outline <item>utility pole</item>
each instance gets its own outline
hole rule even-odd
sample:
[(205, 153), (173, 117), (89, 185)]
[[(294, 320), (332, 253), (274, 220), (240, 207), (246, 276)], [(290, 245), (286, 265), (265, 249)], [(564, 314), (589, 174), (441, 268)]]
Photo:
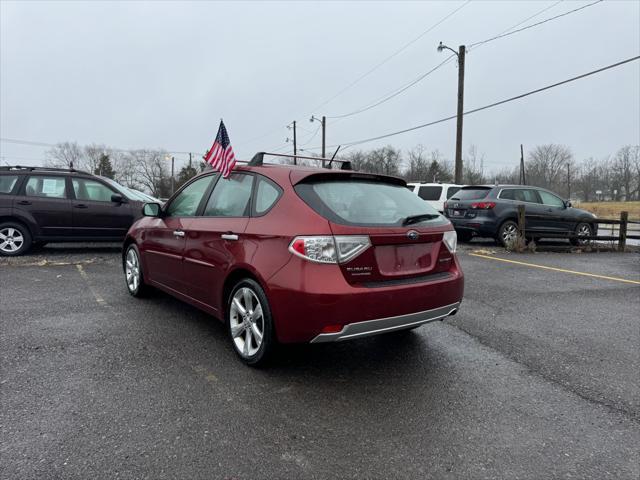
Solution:
[(456, 144), (455, 165), (454, 182), (457, 184), (462, 184), (463, 176), (462, 149), (463, 120), (464, 92), (464, 84), (465, 62), (466, 47), (464, 45), (460, 45), (457, 52), (453, 49), (440, 42), (437, 49), (440, 52), (447, 49), (453, 52), (458, 58), (458, 65), (459, 69), (458, 74), (458, 87), (457, 110), (457, 121)]
[(174, 162), (175, 158), (173, 155), (171, 158), (171, 190), (172, 196), (174, 192), (175, 194), (175, 183), (174, 166)]
[(191, 171), (192, 165), (192, 154), (190, 151), (189, 156), (189, 168)]
[[(313, 115), (312, 115), (310, 119), (310, 122), (319, 121), (321, 122), (322, 136), (322, 151), (321, 156), (322, 158), (326, 158), (326, 116), (322, 116), (321, 120)], [(325, 163), (324, 160), (322, 163), (322, 167), (325, 168)]]
[(567, 179), (568, 195), (567, 199), (570, 200), (571, 196), (571, 192), (570, 173), (570, 163), (567, 163)]
[(326, 117), (324, 116), (323, 115), (321, 123), (322, 131), (322, 158), (326, 158)]
[(521, 143), (521, 149), (520, 170), (520, 184), (522, 185), (526, 185), (526, 179), (524, 161), (523, 146)]
[(465, 59), (466, 50), (464, 45), (459, 46), (458, 59), (459, 68), (458, 77), (458, 94), (457, 117), (456, 149), (455, 168), (455, 184), (462, 184), (462, 172), (463, 168), (462, 159), (462, 146), (463, 122), (464, 83)]
[(294, 161), (294, 165), (297, 165), (297, 156), (296, 158), (297, 152), (297, 145), (296, 126), (296, 122), (294, 119), (293, 124), (293, 141)]

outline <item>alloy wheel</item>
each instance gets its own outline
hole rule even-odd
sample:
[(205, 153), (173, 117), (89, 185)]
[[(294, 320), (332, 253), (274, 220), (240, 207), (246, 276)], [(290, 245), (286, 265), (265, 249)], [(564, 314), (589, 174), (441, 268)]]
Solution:
[(582, 239), (579, 237), (587, 237), (592, 235), (591, 228), (588, 224), (584, 223), (579, 225), (576, 233), (577, 235), (579, 244), (583, 245), (589, 242), (589, 240), (587, 239)]
[(247, 358), (251, 357), (257, 353), (262, 345), (265, 329), (265, 325), (262, 306), (256, 294), (249, 287), (244, 287), (238, 289), (233, 296), (230, 308), (230, 328), (232, 339), (237, 350), (243, 358)]
[(127, 253), (125, 261), (125, 271), (127, 286), (130, 292), (136, 292), (140, 284), (140, 265), (138, 256), (136, 251), (134, 248), (130, 248)]
[(502, 239), (505, 244), (515, 241), (518, 235), (518, 231), (515, 224), (509, 223), (503, 227), (502, 232)]
[(23, 235), (18, 229), (11, 227), (4, 227), (0, 232), (0, 250), (7, 253), (14, 253), (22, 248), (25, 240)]

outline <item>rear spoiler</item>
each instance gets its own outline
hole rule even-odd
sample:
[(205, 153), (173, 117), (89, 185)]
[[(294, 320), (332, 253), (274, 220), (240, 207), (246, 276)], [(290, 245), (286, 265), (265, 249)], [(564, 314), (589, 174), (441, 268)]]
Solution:
[(319, 171), (318, 173), (302, 170), (292, 170), (290, 174), (291, 183), (294, 185), (305, 183), (329, 181), (339, 181), (358, 180), (371, 181), (379, 183), (383, 183), (405, 187), (407, 186), (405, 179), (397, 177), (371, 173), (348, 171), (335, 171), (327, 172)]

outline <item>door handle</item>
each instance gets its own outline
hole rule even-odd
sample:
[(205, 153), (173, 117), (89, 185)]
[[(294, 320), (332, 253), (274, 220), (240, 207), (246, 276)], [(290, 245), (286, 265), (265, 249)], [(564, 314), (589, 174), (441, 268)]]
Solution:
[(185, 232), (182, 230), (175, 230), (173, 233), (174, 236), (179, 237), (183, 237), (185, 236)]
[(26, 200), (22, 200), (17, 202), (18, 205), (30, 205), (33, 203), (31, 202)]
[(225, 234), (221, 234), (221, 238), (225, 240), (230, 240), (237, 241), (239, 237), (238, 236), (237, 234), (227, 233)]
[(88, 206), (84, 204), (77, 204), (79, 205), (74, 205), (74, 208), (84, 209), (88, 208)]

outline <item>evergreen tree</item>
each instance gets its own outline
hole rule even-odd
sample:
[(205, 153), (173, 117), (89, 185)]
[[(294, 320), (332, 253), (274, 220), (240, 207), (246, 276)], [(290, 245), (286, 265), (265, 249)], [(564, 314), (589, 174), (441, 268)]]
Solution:
[(176, 181), (176, 190), (190, 179), (199, 173), (195, 167), (188, 165), (184, 165), (178, 173)]
[(94, 174), (113, 179), (115, 177), (115, 173), (108, 154), (102, 154), (94, 171)]

